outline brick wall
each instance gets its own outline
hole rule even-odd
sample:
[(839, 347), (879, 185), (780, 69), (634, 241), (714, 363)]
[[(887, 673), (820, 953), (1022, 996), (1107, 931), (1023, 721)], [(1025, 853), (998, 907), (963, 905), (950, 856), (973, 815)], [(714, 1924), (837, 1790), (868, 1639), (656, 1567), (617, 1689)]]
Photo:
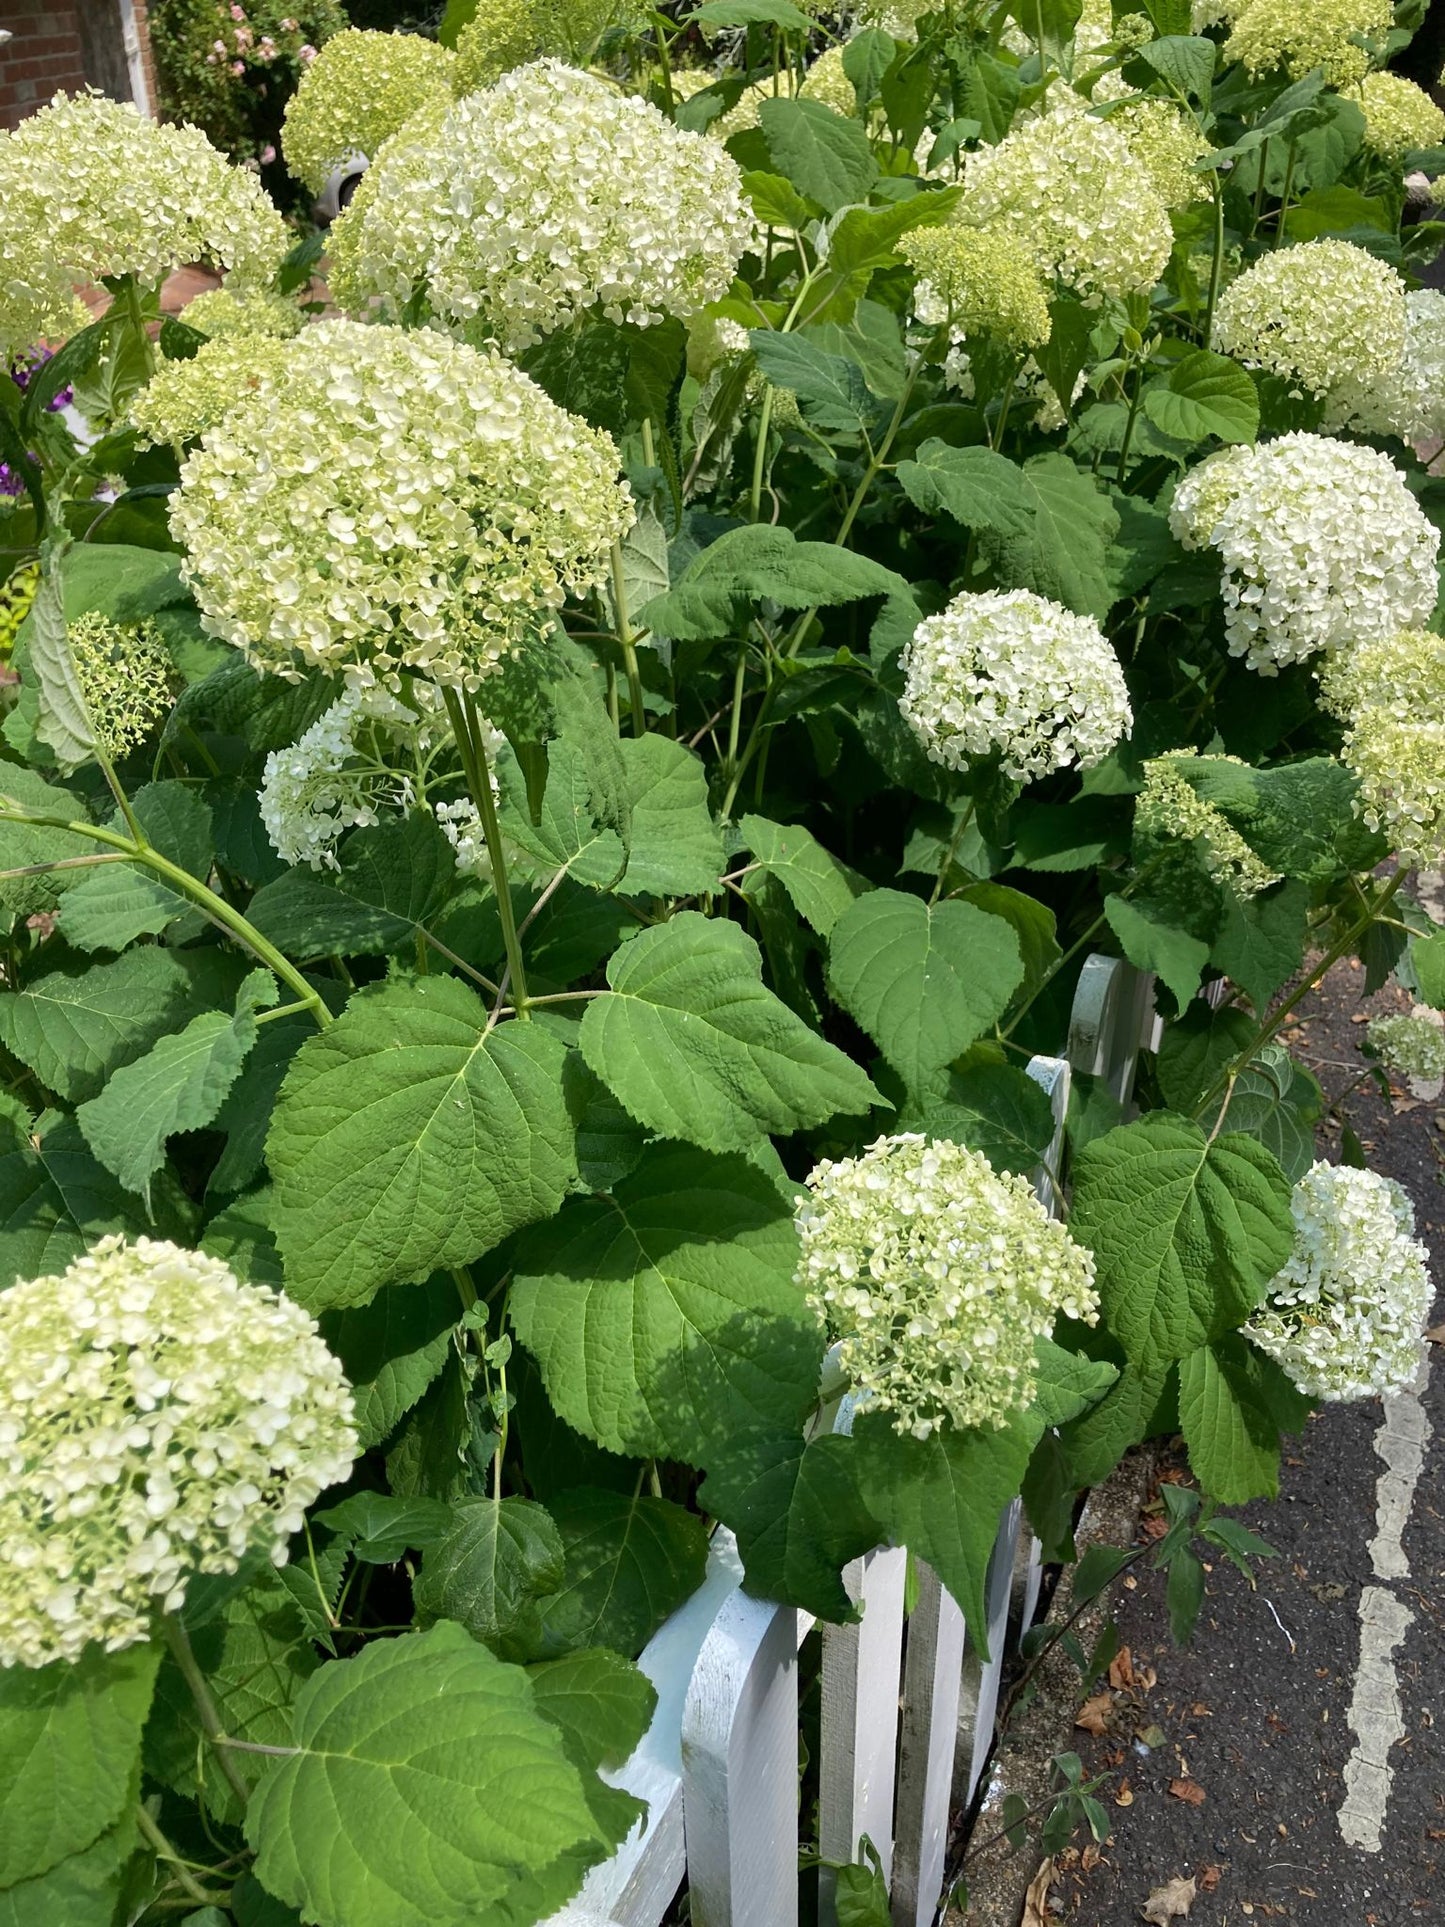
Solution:
[[(74, 91), (90, 84), (118, 98), (132, 98), (120, 0), (0, 0), (0, 26), (13, 36), (0, 45), (0, 127), (13, 127), (59, 90)], [(132, 0), (135, 26), (139, 41), (147, 96), (143, 104), (153, 111), (156, 95), (143, 0)]]

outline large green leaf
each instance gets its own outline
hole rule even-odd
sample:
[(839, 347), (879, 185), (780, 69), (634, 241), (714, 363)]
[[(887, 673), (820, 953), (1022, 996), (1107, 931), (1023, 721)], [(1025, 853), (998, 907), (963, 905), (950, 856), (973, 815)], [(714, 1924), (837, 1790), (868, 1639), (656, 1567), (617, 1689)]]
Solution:
[(1211, 948), (1210, 961), (1244, 990), (1258, 1011), (1265, 1012), (1272, 997), (1301, 964), (1306, 941), (1310, 891), (1305, 883), (1290, 881), (1261, 896), (1242, 900), (1226, 891), (1223, 920)]
[(1105, 1360), (1096, 1360), (1069, 1351), (1045, 1337), (1035, 1343), (1038, 1372), (1035, 1395), (1035, 1408), (1047, 1426), (1056, 1427), (1070, 1423), (1096, 1404), (1115, 1383), (1119, 1375), (1117, 1367)]
[(38, 1150), (28, 1144), (14, 1144), (0, 1153), (0, 1290), (21, 1278), (32, 1278), (61, 1271), (100, 1237), (114, 1232), (147, 1229), (139, 1201), (128, 1196), (90, 1151), (72, 1117), (56, 1117), (40, 1140)]
[(582, 1772), (572, 1763), (557, 1727), (538, 1710), (526, 1673), (497, 1659), (458, 1625), (445, 1621), (426, 1632), (372, 1642), (360, 1655), (325, 1665), (300, 1691), (293, 1721), (295, 1756), (277, 1761), (254, 1794), (245, 1825), (262, 1885), (324, 1927), (464, 1927), (486, 1918), (521, 1924), (569, 1899), (588, 1863), (604, 1856), (614, 1844), (593, 1817)]
[(1105, 915), (1127, 959), (1141, 969), (1155, 973), (1170, 991), (1181, 1009), (1188, 1005), (1197, 990), (1201, 973), (1210, 958), (1209, 946), (1168, 920), (1156, 905), (1141, 906), (1119, 893), (1106, 899)]
[(540, 1603), (542, 1650), (549, 1657), (591, 1646), (606, 1647), (634, 1657), (663, 1622), (701, 1584), (707, 1559), (707, 1532), (701, 1517), (662, 1498), (583, 1487), (559, 1494), (549, 1508), (564, 1551), (565, 1569), (555, 1589)]
[(688, 896), (716, 893), (724, 865), (722, 834), (708, 807), (707, 772), (700, 758), (682, 744), (652, 733), (620, 743), (631, 807), (631, 848), (620, 888), (625, 895)]
[(159, 1660), (159, 1648), (143, 1644), (110, 1654), (91, 1644), (78, 1660), (32, 1669), (17, 1665), (0, 1669), (0, 1888), (31, 1880), (89, 1846), (113, 1826), (130, 1800)]
[(274, 1227), (285, 1262), (288, 1291), (313, 1310), (364, 1303), (382, 1285), (470, 1262), (519, 1226), (555, 1211), (576, 1171), (573, 1135), (561, 1087), (566, 1046), (540, 1024), (510, 1023), (487, 1032), (485, 1010), (473, 993), (451, 978), (426, 978), (415, 983), (386, 983), (356, 993), (341, 1018), (302, 1047), (285, 1079), (266, 1151), (278, 1187)]
[(341, 1361), (354, 1396), (358, 1429), (363, 1447), (375, 1446), (388, 1436), (443, 1369), (461, 1308), (454, 1282), (442, 1275), (421, 1284), (401, 1284), (381, 1289), (367, 1305), (324, 1314), (320, 1322), (326, 1345)]
[[(1225, 1121), (1229, 1128), (1258, 1139), (1277, 1159), (1291, 1183), (1297, 1183), (1315, 1162), (1315, 1129), (1324, 1113), (1324, 1099), (1318, 1082), (1306, 1068), (1294, 1061), (1283, 1045), (1266, 1044), (1238, 1076), (1228, 1097)], [(1207, 1130), (1215, 1128), (1224, 1094), (1200, 1119)]]
[(801, 1608), (833, 1623), (853, 1620), (858, 1612), (841, 1581), (842, 1568), (877, 1544), (882, 1535), (859, 1490), (858, 1444), (846, 1435), (826, 1433), (807, 1443), (800, 1434), (776, 1434), (743, 1441), (707, 1479), (699, 1501), (735, 1532), (744, 1567), (746, 1588), (752, 1595)]
[[(188, 897), (145, 868), (111, 863), (82, 875), (82, 880), (66, 893), (59, 924), (68, 941), (84, 950), (121, 950), (138, 937), (170, 931), (176, 936), (191, 936), (204, 927), (200, 914)], [(131, 810), (155, 849), (195, 877), (204, 880), (213, 865), (213, 839), (210, 809), (192, 789), (178, 780), (146, 784), (131, 800)], [(124, 832), (126, 825), (116, 819), (109, 827)]]
[(190, 978), (172, 954), (154, 947), (140, 947), (102, 965), (53, 971), (32, 981), (23, 991), (0, 993), (0, 1040), (52, 1090), (73, 1103), (94, 1095), (109, 1074), (140, 1055), (165, 1034), (186, 1002)]
[(69, 642), (63, 577), (70, 538), (63, 534), (41, 544), (42, 577), (28, 621), (29, 666), (38, 684), (39, 701), (37, 735), (52, 752), (61, 774), (68, 774), (93, 757), (96, 742), (95, 727), (81, 689)]
[(898, 463), (897, 479), (912, 503), (927, 514), (945, 512), (965, 528), (994, 530), (1013, 539), (1026, 538), (1032, 526), (1033, 505), (1020, 467), (998, 452), (980, 446), (956, 447), (935, 438), (922, 442), (914, 458)]
[(257, 892), (247, 910), (249, 920), (285, 953), (298, 959), (413, 950), (417, 930), (435, 919), (458, 887), (455, 853), (430, 812), (414, 810), (401, 820), (362, 828), (348, 837), (336, 876), (329, 878), (295, 866)]
[(1108, 550), (1119, 530), (1119, 515), (1088, 473), (1060, 451), (1031, 457), (1020, 470), (1031, 514), (1026, 530), (1016, 534), (989, 523), (981, 530), (979, 547), (991, 562), (1002, 586), (1028, 588), (1060, 602), (1074, 610), (1104, 619), (1113, 599), (1107, 566)]
[(1228, 1007), (1215, 1009), (1201, 999), (1189, 1005), (1164, 1031), (1157, 1056), (1157, 1074), (1160, 1090), (1168, 1109), (1190, 1116), (1216, 1081), (1253, 1041), (1257, 1027), (1243, 1011)]
[(900, 1128), (923, 1131), (929, 1137), (950, 1139), (984, 1155), (997, 1171), (1026, 1174), (1035, 1170), (1048, 1151), (1055, 1127), (1051, 1103), (1041, 1086), (1023, 1070), (987, 1054), (988, 1046), (980, 1046), (947, 1072), (945, 1078), (909, 1102), (900, 1115)]
[(758, 865), (781, 883), (797, 911), (823, 938), (829, 935), (838, 919), (865, 887), (864, 880), (828, 852), (806, 829), (796, 825), (784, 826), (756, 814), (743, 815), (739, 828)]
[(455, 1523), (445, 1540), (427, 1551), (413, 1591), (418, 1620), (424, 1625), (438, 1619), (455, 1620), (502, 1659), (534, 1660), (546, 1650), (542, 1636), (540, 1601), (564, 1580), (564, 1542), (547, 1509), (522, 1498), (464, 1500), (453, 1509)]
[(799, 541), (788, 527), (757, 523), (729, 531), (699, 553), (666, 596), (654, 599), (639, 612), (639, 621), (678, 640), (706, 640), (730, 633), (740, 609), (764, 598), (791, 610), (833, 606), (871, 597), (908, 593), (908, 584), (893, 571), (868, 558), (824, 541)]
[(501, 822), (507, 837), (548, 871), (564, 869), (579, 882), (595, 889), (608, 889), (618, 882), (624, 867), (625, 853), (620, 835), (600, 818), (583, 754), (575, 744), (559, 740), (550, 745), (545, 786), (539, 820), (533, 823), (521, 766), (513, 759), (504, 760), (501, 767)]
[(582, 1023), (579, 1042), (586, 1061), (636, 1119), (659, 1135), (684, 1139), (717, 1151), (750, 1149), (764, 1132), (791, 1133), (841, 1113), (865, 1112), (877, 1094), (861, 1069), (808, 1026), (762, 983), (760, 951), (737, 924), (686, 911), (638, 935), (616, 952), (607, 965), (611, 991), (590, 1001)]
[(1177, 1359), (1244, 1321), (1294, 1245), (1289, 1182), (1274, 1157), (1252, 1138), (1228, 1131), (1211, 1142), (1197, 1124), (1167, 1112), (1154, 1112), (1085, 1146), (1077, 1161), (1069, 1230), (1095, 1253), (1103, 1321), (1131, 1359), (1145, 1366)]
[(777, 170), (830, 214), (863, 199), (880, 172), (864, 127), (857, 120), (847, 120), (822, 103), (811, 99), (778, 97), (764, 100), (759, 109), (760, 126)]
[(773, 385), (793, 392), (806, 407), (807, 420), (822, 430), (857, 433), (874, 409), (862, 371), (855, 360), (827, 351), (797, 335), (756, 328), (749, 333), (758, 365)]
[[(97, 854), (98, 846), (86, 838), (67, 831), (0, 820), (0, 869), (20, 869)], [(86, 822), (88, 813), (74, 793), (52, 786), (34, 771), (12, 763), (0, 762), (0, 809), (69, 821)], [(52, 876), (38, 875), (0, 880), (0, 905), (23, 916), (53, 908), (58, 896), (73, 889), (87, 871), (61, 871)]]
[(794, 1282), (798, 1246), (790, 1207), (770, 1177), (740, 1157), (721, 1158), (673, 1145), (654, 1148), (610, 1196), (570, 1201), (554, 1221), (529, 1234), (517, 1256), (508, 1308), (519, 1337), (536, 1360), (553, 1407), (567, 1423), (611, 1450), (708, 1466), (731, 1451), (740, 1431), (793, 1431), (815, 1399), (823, 1347), (821, 1331)]
[(1189, 1452), (1190, 1466), (1206, 1495), (1227, 1506), (1278, 1496), (1279, 1431), (1258, 1387), (1253, 1362), (1260, 1358), (1238, 1333), (1232, 1333), (1183, 1357), (1179, 1365), (1179, 1421)]
[(869, 892), (853, 903), (835, 923), (829, 942), (828, 980), (835, 997), (876, 1043), (912, 1090), (921, 1090), (936, 1071), (960, 1055), (1001, 1015), (1024, 973), (1017, 937), (1008, 923), (973, 906), (946, 900), (931, 906), (918, 897), (887, 889)]
[(1160, 1401), (1169, 1367), (1151, 1362), (1142, 1369), (1131, 1362), (1125, 1365), (1098, 1403), (1067, 1425), (1059, 1435), (1067, 1487), (1074, 1489), (1102, 1483), (1128, 1449), (1149, 1435), (1151, 1421)]
[(139, 1844), (132, 1801), (117, 1823), (83, 1851), (58, 1862), (45, 1873), (0, 1890), (0, 1927), (95, 1927), (114, 1927), (125, 1865)]
[(656, 1693), (644, 1674), (613, 1651), (592, 1649), (534, 1665), (528, 1672), (537, 1709), (559, 1728), (575, 1758), (594, 1770), (621, 1765), (643, 1737), (656, 1704)]
[[(1184, 442), (1197, 443), (1214, 437), (1227, 444), (1252, 442), (1259, 429), (1259, 394), (1248, 372), (1229, 358), (1198, 348), (1175, 362), (1165, 382), (1146, 389), (1143, 410), (1162, 432)], [(1203, 42), (1212, 57), (1213, 46)]]

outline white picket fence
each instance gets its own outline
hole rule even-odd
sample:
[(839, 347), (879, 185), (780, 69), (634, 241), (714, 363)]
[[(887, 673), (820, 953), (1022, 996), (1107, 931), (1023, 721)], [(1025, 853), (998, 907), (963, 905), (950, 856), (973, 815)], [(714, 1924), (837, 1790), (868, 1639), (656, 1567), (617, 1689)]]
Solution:
[[(628, 1763), (607, 1777), (649, 1803), (646, 1819), (612, 1859), (591, 1871), (579, 1896), (548, 1927), (657, 1927), (686, 1881), (693, 1927), (797, 1927), (799, 1872), (799, 1649), (815, 1622), (810, 1614), (752, 1598), (741, 1589), (742, 1569), (732, 1532), (716, 1530), (703, 1585), (650, 1641), (639, 1662), (658, 1692), (650, 1729)], [(1022, 1531), (1017, 1499), (1002, 1517), (985, 1584), (987, 1662), (969, 1639), (961, 1609), (927, 1566), (916, 1565), (917, 1600), (904, 1628), (905, 1551), (881, 1547), (847, 1569), (844, 1583), (865, 1609), (858, 1624), (822, 1627), (819, 1847), (825, 1860), (852, 1861), (867, 1835), (888, 1871), (894, 1927), (931, 1927), (940, 1906), (951, 1815), (970, 1800), (989, 1757), (1012, 1616), (1016, 1634), (1032, 1622), (1042, 1578), (1037, 1543)], [(1138, 1052), (1158, 1040), (1151, 979), (1124, 963), (1095, 955), (1086, 962), (1077, 988), (1065, 1058), (1034, 1058), (1028, 1069), (1051, 1097), (1056, 1127), (1048, 1165), (1057, 1172), (1072, 1074), (1101, 1076), (1122, 1103), (1130, 1098)], [(836, 1927), (830, 1874), (820, 1878), (819, 1927)], [(1052, 1179), (1040, 1172), (1034, 1186), (1046, 1206), (1055, 1206)], [(836, 1430), (851, 1425), (851, 1403), (844, 1399), (833, 1420)]]

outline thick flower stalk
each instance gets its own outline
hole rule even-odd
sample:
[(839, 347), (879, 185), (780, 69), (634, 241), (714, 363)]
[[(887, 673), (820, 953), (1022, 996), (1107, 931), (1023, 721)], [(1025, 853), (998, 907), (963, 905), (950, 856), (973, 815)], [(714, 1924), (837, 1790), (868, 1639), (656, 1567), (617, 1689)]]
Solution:
[(1432, 148), (1445, 140), (1445, 114), (1419, 85), (1402, 76), (1381, 70), (1367, 74), (1351, 95), (1365, 114), (1367, 144), (1385, 160), (1399, 164), (1411, 150)]
[(899, 708), (931, 760), (958, 770), (973, 760), (997, 754), (1004, 772), (1025, 783), (1071, 765), (1086, 768), (1100, 762), (1130, 730), (1133, 718), (1124, 677), (1116, 655), (1096, 622), (1030, 591), (961, 593), (939, 614), (922, 621), (902, 654), (905, 684)]
[(1404, 282), (1393, 268), (1362, 249), (1342, 240), (1327, 238), (1266, 253), (1224, 290), (1215, 313), (1212, 345), (1221, 352), (1290, 380), (1315, 396), (1328, 396), (1342, 385), (1366, 387), (1388, 376), (1399, 364), (1405, 351), (1407, 317)]
[(359, 1450), (350, 1390), (310, 1316), (271, 1288), (241, 1284), (223, 1262), (169, 1243), (108, 1237), (61, 1274), (18, 1283), (0, 1297), (0, 1665), (34, 1667), (77, 1658), (91, 1641), (116, 1650), (149, 1638), (155, 1614), (179, 1608), (194, 1574), (233, 1572), (253, 1549), (281, 1563), (310, 1503), (348, 1472)]
[(131, 625), (118, 624), (97, 611), (84, 613), (68, 626), (67, 637), (77, 678), (102, 751), (114, 760), (146, 740), (171, 707), (177, 673), (156, 624), (146, 621)]
[(282, 373), (264, 373), (186, 460), (170, 509), (171, 529), (186, 552), (184, 570), (211, 633), (239, 647), (260, 668), (294, 677), (311, 667), (368, 685), (407, 667), (442, 685), (474, 687), (559, 608), (568, 591), (585, 592), (604, 577), (611, 544), (627, 531), (634, 513), (611, 440), (567, 413), (495, 351), (473, 349), (434, 332), (330, 321), (309, 328), (289, 346)]
[(331, 38), (306, 69), (286, 108), (282, 129), (282, 149), (287, 169), (314, 193), (319, 193), (335, 168), (355, 154), (374, 159), (382, 144), (419, 110), (452, 91), (456, 58), (449, 50), (419, 34), (346, 29)]
[(1153, 759), (1144, 764), (1144, 787), (1136, 802), (1134, 830), (1144, 861), (1156, 850), (1162, 854), (1181, 844), (1192, 844), (1209, 871), (1239, 898), (1252, 898), (1281, 879), (1256, 854), (1219, 808), (1198, 795), (1187, 778), (1187, 767), (1198, 752), (1188, 751)]
[(1201, 463), (1178, 485), (1170, 512), (1170, 525), (1186, 548), (1213, 547), (1222, 555), (1226, 634), (1230, 651), (1263, 675), (1318, 654), (1382, 639), (1428, 619), (1437, 597), (1438, 532), (1423, 514), (1396, 465), (1379, 451), (1297, 431), (1261, 447), (1227, 449)]
[(988, 334), (1007, 346), (1027, 350), (1048, 340), (1050, 324), (1046, 290), (1027, 245), (1001, 225), (983, 228), (948, 225), (916, 229), (902, 238), (898, 250), (918, 274), (914, 309), (923, 322), (936, 326), (947, 323), (959, 338)]
[(1228, 7), (1232, 31), (1223, 51), (1226, 60), (1241, 62), (1251, 76), (1283, 70), (1292, 80), (1301, 78), (1317, 67), (1322, 68), (1327, 85), (1340, 89), (1362, 80), (1372, 65), (1368, 50), (1358, 42), (1363, 38), (1380, 40), (1389, 32), (1394, 14), (1390, 0), (1294, 0), (1248, 0), (1245, 5)]
[(279, 379), (288, 363), (287, 343), (273, 336), (224, 333), (206, 341), (190, 359), (165, 361), (131, 400), (128, 419), (148, 444), (183, 446), (219, 422), (232, 407), (256, 391), (264, 376)]
[(294, 300), (269, 290), (260, 290), (241, 298), (226, 287), (202, 292), (186, 305), (182, 318), (186, 324), (213, 339), (242, 337), (284, 339), (298, 334), (307, 318)]
[(491, 89), (419, 118), (385, 147), (332, 233), (331, 291), (346, 310), (399, 318), (422, 289), (433, 316), (446, 327), (490, 334), (507, 352), (514, 352), (589, 312), (645, 327), (668, 316), (685, 318), (726, 292), (753, 229), (736, 163), (714, 142), (678, 129), (651, 104), (553, 60), (514, 69)]
[(1430, 1095), (1437, 1094), (1445, 1075), (1445, 1020), (1439, 1012), (1423, 1005), (1414, 1007), (1409, 1013), (1390, 1014), (1371, 1020), (1366, 1032), (1366, 1044), (1386, 1067), (1408, 1080), (1411, 1084), (1432, 1087)]
[(966, 157), (964, 216), (974, 224), (1002, 223), (1030, 248), (1040, 272), (1074, 286), (1089, 297), (1119, 297), (1154, 286), (1169, 260), (1173, 239), (1167, 209), (1154, 184), (1136, 160), (1126, 135), (1108, 122), (1064, 104), (1012, 130), (1001, 143)]
[(798, 1276), (810, 1306), (840, 1345), (840, 1362), (863, 1406), (891, 1412), (896, 1430), (924, 1439), (943, 1426), (1001, 1426), (1033, 1401), (1036, 1339), (1049, 1335), (1059, 1314), (1094, 1322), (1097, 1304), (1093, 1258), (1041, 1206), (1024, 1178), (995, 1173), (985, 1157), (953, 1142), (909, 1133), (879, 1139), (856, 1158), (820, 1162), (810, 1174), (797, 1216), (801, 1248)]
[(1359, 807), (1367, 825), (1387, 835), (1402, 864), (1431, 868), (1445, 861), (1445, 639), (1422, 629), (1403, 629), (1345, 651), (1327, 664), (1321, 676), (1321, 699), (1346, 725), (1341, 756), (1359, 785)]
[(1292, 1206), (1296, 1239), (1291, 1257), (1269, 1285), (1266, 1302), (1245, 1327), (1248, 1337), (1279, 1364), (1306, 1395), (1331, 1402), (1390, 1395), (1409, 1387), (1419, 1370), (1422, 1331), (1431, 1299), (1427, 1249), (1414, 1238), (1414, 1210), (1400, 1185), (1373, 1172), (1318, 1162), (1294, 1188)]
[(1406, 318), (1404, 350), (1398, 361), (1384, 373), (1365, 381), (1341, 381), (1331, 393), (1327, 423), (1374, 435), (1395, 435), (1407, 440), (1430, 440), (1445, 436), (1445, 295), (1433, 289), (1418, 289), (1404, 295)]

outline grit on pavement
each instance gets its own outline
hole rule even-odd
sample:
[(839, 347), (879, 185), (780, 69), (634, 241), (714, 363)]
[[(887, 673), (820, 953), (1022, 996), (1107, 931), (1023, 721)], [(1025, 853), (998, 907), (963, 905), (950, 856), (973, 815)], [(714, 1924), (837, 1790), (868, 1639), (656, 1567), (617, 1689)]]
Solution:
[[(1118, 1593), (1115, 1616), (1125, 1649), (1090, 1716), (1104, 1731), (1074, 1735), (1088, 1771), (1112, 1775), (1102, 1792), (1113, 1830), (1102, 1848), (1076, 1843), (1061, 1859), (1046, 1918), (1091, 1927), (1179, 1918), (1192, 1927), (1243, 1927), (1284, 1920), (1306, 1927), (1392, 1927), (1422, 1921), (1445, 1924), (1445, 1349), (1428, 1343), (1417, 1395), (1324, 1407), (1286, 1448), (1279, 1499), (1235, 1514), (1276, 1548), (1254, 1587), (1222, 1558), (1214, 1562), (1194, 1643), (1183, 1652), (1170, 1644), (1161, 1577), (1145, 1571)], [(1445, 1275), (1445, 1101), (1413, 1101), (1398, 1087), (1389, 1099), (1368, 1082), (1343, 1099), (1342, 1114), (1362, 1141), (1369, 1166), (1402, 1182), (1415, 1203), (1418, 1235), (1432, 1248), (1437, 1293)], [(1409, 1007), (1396, 986), (1362, 1002), (1363, 972), (1342, 965), (1308, 1004), (1285, 1039), (1335, 1099), (1361, 1073), (1362, 1014)], [(1196, 1882), (1188, 1913), (1145, 1909), (1152, 1892), (1181, 1880), (1180, 1907)], [(1321, 1155), (1339, 1157), (1339, 1121), (1321, 1130)]]

